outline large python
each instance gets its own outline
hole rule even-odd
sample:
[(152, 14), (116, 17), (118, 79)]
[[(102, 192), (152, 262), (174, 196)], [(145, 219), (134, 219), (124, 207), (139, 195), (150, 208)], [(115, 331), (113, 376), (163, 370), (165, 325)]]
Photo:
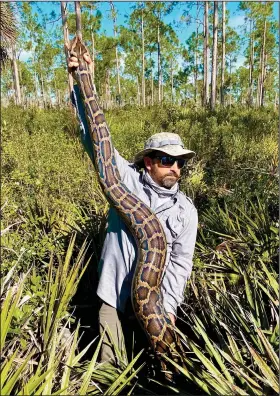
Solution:
[(89, 51), (77, 35), (70, 44), (70, 56), (75, 56), (78, 60), (79, 66), (74, 72), (74, 77), (78, 85), (84, 107), (88, 127), (92, 143), (94, 155), (94, 163), (102, 189), (111, 206), (115, 208), (133, 235), (137, 244), (137, 263), (133, 279), (131, 295), (133, 308), (137, 318), (147, 335), (152, 347), (161, 361), (163, 370), (167, 368), (163, 360), (165, 354), (177, 362), (183, 364), (182, 356), (183, 352), (182, 346), (168, 315), (164, 310), (161, 293), (161, 284), (166, 258), (166, 238), (162, 225), (154, 213), (137, 196), (130, 192), (121, 180), (117, 166), (110, 134), (103, 112), (98, 103), (98, 98), (88, 63), (84, 60), (83, 55)]

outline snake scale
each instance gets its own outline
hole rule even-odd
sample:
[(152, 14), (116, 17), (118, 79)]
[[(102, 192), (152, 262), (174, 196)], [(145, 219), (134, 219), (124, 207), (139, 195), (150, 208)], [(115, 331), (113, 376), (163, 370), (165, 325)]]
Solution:
[(83, 102), (87, 123), (93, 146), (95, 166), (102, 189), (111, 206), (115, 208), (131, 232), (137, 244), (137, 263), (132, 283), (131, 295), (133, 308), (137, 318), (145, 332), (156, 355), (160, 358), (163, 370), (167, 367), (162, 358), (166, 355), (183, 364), (182, 356), (183, 352), (182, 346), (168, 315), (164, 309), (160, 290), (166, 257), (166, 238), (162, 225), (154, 213), (137, 196), (130, 192), (121, 180), (117, 166), (110, 134), (103, 112), (98, 103), (98, 98), (88, 63), (84, 60), (83, 55), (88, 52), (80, 37), (76, 36), (70, 44), (70, 56), (75, 56), (78, 60), (79, 65), (74, 74)]

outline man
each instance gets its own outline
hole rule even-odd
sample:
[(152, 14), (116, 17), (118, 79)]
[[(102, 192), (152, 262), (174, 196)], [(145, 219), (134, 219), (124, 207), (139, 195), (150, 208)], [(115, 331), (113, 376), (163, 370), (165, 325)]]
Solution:
[[(159, 219), (165, 232), (167, 241), (167, 251), (166, 264), (162, 282), (162, 294), (164, 307), (174, 325), (177, 313), (177, 308), (182, 301), (186, 282), (190, 276), (192, 268), (192, 260), (195, 244), (197, 228), (197, 212), (191, 200), (179, 191), (178, 181), (180, 177), (182, 168), (188, 160), (196, 154), (192, 150), (185, 149), (178, 134), (166, 132), (162, 132), (151, 136), (147, 141), (143, 150), (135, 155), (134, 163), (129, 163), (115, 150), (116, 161), (121, 178), (131, 192), (152, 209)], [(114, 208), (109, 210), (108, 226), (99, 264), (99, 281), (97, 293), (101, 300), (101, 306), (99, 314), (99, 323), (101, 332), (108, 326), (115, 344), (122, 350), (123, 344), (123, 331), (122, 324), (129, 313), (132, 279), (137, 259), (136, 254), (136, 244), (130, 232)], [(102, 361), (115, 361), (114, 350), (105, 336), (100, 356)], [(78, 66), (76, 58), (70, 58), (69, 68)], [(84, 57), (90, 64), (90, 59)]]

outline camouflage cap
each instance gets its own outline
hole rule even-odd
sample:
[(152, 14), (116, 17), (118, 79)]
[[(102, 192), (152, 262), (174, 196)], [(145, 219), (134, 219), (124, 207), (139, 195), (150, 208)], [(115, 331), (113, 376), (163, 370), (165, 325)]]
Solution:
[(142, 161), (145, 156), (154, 151), (160, 151), (174, 157), (180, 157), (184, 158), (188, 160), (195, 156), (195, 152), (184, 148), (183, 143), (179, 135), (175, 133), (165, 132), (161, 132), (151, 136), (146, 142), (144, 146), (144, 150), (141, 151), (136, 154), (134, 160), (135, 163), (138, 164)]

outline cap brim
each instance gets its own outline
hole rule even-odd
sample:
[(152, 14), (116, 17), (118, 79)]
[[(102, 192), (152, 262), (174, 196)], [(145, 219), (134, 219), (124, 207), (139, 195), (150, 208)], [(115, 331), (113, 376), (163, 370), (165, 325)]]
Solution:
[(194, 157), (196, 154), (194, 151), (188, 150), (181, 147), (177, 145), (168, 145), (170, 146), (161, 147), (154, 149), (147, 149), (143, 150), (135, 155), (134, 162), (134, 163), (138, 163), (142, 161), (144, 157), (154, 151), (159, 151), (170, 155), (174, 157), (180, 157), (185, 159), (188, 160)]

